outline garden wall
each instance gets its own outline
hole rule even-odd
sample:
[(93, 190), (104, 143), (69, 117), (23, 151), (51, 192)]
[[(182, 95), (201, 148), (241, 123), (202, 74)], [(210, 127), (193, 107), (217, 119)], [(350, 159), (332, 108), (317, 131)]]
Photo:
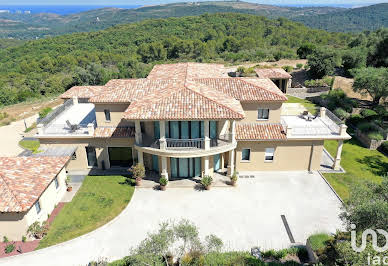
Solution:
[(375, 150), (379, 148), (383, 142), (388, 141), (386, 140), (377, 140), (371, 139), (366, 135), (362, 133), (359, 129), (356, 129), (355, 133), (356, 133), (355, 135), (360, 142), (367, 148), (371, 150)]

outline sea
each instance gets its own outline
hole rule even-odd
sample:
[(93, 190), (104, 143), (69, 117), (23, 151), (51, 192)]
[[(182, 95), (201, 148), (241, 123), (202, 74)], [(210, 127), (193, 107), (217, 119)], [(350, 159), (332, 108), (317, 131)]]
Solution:
[[(26, 14), (31, 13), (31, 14), (44, 13), (53, 13), (61, 15), (65, 15), (77, 13), (100, 8), (109, 7), (107, 6), (101, 6), (97, 5), (85, 6), (57, 5), (30, 5), (32, 6), (26, 5), (14, 5), (16, 6), (8, 5), (0, 5), (0, 12), (18, 13), (22, 13)], [(141, 7), (140, 5), (122, 5), (118, 6), (108, 6), (113, 7), (131, 9)]]

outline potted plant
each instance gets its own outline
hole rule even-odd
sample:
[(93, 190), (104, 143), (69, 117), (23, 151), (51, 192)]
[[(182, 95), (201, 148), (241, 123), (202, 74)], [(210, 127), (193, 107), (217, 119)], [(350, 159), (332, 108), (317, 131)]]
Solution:
[(143, 165), (138, 163), (130, 168), (130, 172), (132, 173), (133, 177), (134, 178), (136, 182), (136, 186), (140, 186), (141, 184), (142, 179), (145, 177), (145, 169)]
[(68, 175), (65, 180), (66, 185), (67, 187), (67, 191), (70, 192), (72, 191), (72, 186), (70, 184), (70, 178)]
[(161, 177), (159, 181), (160, 185), (160, 189), (163, 191), (167, 190), (166, 189), (167, 184), (168, 182), (167, 178), (163, 177)]
[(236, 186), (238, 178), (238, 173), (236, 172), (235, 171), (231, 177), (230, 176), (231, 181), (231, 185), (234, 186)]
[(211, 176), (204, 176), (201, 180), (201, 184), (203, 185), (206, 190), (210, 190), (211, 185), (213, 180)]

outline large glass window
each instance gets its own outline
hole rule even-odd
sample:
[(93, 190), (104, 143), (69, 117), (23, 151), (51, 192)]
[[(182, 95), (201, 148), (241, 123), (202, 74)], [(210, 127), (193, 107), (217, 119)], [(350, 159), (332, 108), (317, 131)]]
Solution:
[(273, 148), (266, 148), (265, 151), (265, 161), (268, 162), (272, 162), (274, 159), (274, 155), (275, 149)]
[(250, 149), (243, 149), (242, 152), (242, 161), (250, 161)]
[(108, 147), (109, 160), (111, 168), (112, 167), (123, 167), (127, 168), (131, 167), (133, 163), (132, 152), (132, 148), (128, 147)]
[(258, 119), (261, 120), (267, 120), (269, 117), (269, 109), (258, 109)]
[(97, 160), (95, 147), (84, 147), (86, 148), (86, 152), (88, 164), (89, 167), (96, 167), (97, 165)]
[(38, 200), (35, 204), (35, 208), (38, 215), (41, 211), (41, 207), (39, 202)]
[(111, 121), (111, 119), (110, 110), (106, 109), (104, 111), (105, 116), (105, 120), (107, 121)]
[(60, 188), (59, 187), (59, 185), (58, 178), (55, 178), (54, 180), (56, 189)]

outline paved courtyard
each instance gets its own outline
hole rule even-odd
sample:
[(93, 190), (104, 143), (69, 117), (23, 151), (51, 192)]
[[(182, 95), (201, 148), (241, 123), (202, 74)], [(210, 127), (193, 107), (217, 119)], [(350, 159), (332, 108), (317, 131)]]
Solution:
[[(13, 265), (52, 265), (55, 260), (55, 265), (84, 265), (88, 262), (103, 257), (110, 260), (120, 258), (128, 254), (129, 248), (137, 244), (145, 237), (147, 232), (156, 230), (160, 222), (170, 219), (177, 220), (184, 218), (191, 220), (199, 227), (201, 237), (212, 233), (223, 239), (226, 249), (248, 250), (253, 246), (259, 246), (265, 249), (273, 248), (278, 249), (290, 246), (290, 241), (280, 215), (285, 215), (292, 234), (296, 242), (305, 243), (306, 238), (312, 233), (321, 232), (335, 232), (342, 224), (338, 217), (340, 211), (341, 203), (317, 172), (310, 174), (306, 172), (263, 172), (253, 174), (256, 177), (240, 178), (238, 187), (216, 187), (209, 191), (199, 191), (192, 188), (171, 188), (164, 192), (158, 191), (151, 188), (138, 188), (128, 206), (118, 217), (108, 224), (86, 235), (59, 245), (15, 257), (0, 260), (0, 264)], [(249, 176), (253, 173), (240, 173)]]

